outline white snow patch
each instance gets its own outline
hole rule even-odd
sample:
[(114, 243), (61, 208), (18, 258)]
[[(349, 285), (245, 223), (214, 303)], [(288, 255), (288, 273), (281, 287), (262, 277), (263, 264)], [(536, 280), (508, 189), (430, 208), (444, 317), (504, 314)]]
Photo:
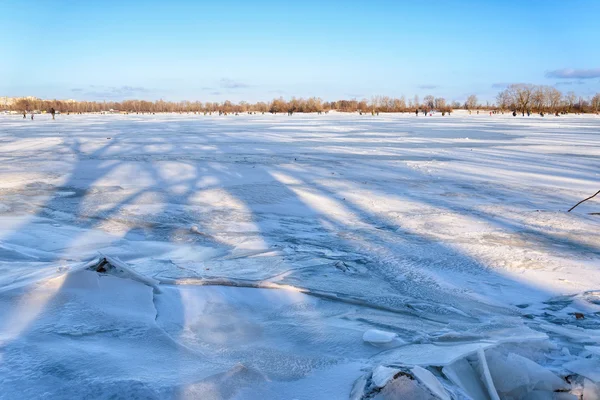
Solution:
[(393, 341), (397, 338), (397, 334), (390, 332), (380, 330), (376, 329), (371, 329), (366, 331), (363, 335), (363, 341), (374, 344), (382, 344), (389, 343)]

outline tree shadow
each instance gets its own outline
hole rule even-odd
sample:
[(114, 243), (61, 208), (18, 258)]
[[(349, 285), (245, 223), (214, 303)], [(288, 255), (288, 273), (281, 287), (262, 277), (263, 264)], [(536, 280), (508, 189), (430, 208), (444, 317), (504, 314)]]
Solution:
[[(366, 181), (374, 165), (392, 175), (409, 178), (410, 184), (429, 179), (426, 175), (398, 165), (398, 153), (426, 148), (431, 143), (401, 144), (394, 140), (369, 145), (360, 140), (361, 128), (353, 121), (341, 124), (356, 128), (350, 141), (347, 132), (335, 128), (340, 118), (325, 118), (307, 128), (304, 119), (262, 118), (258, 121), (228, 119), (184, 120), (166, 117), (162, 119), (135, 118), (139, 132), (131, 132), (131, 120), (117, 120), (97, 127), (98, 136), (111, 129), (111, 138), (96, 146), (76, 138), (67, 140), (71, 167), (69, 177), (61, 186), (36, 188), (47, 198), (30, 219), (1, 241), (5, 243), (21, 243), (23, 234), (40, 231), (41, 223), (51, 233), (51, 224), (61, 212), (75, 218), (64, 220), (82, 235), (55, 235), (52, 247), (36, 255), (36, 264), (56, 265), (72, 259), (82, 248), (81, 237), (95, 231), (110, 232), (111, 236), (87, 241), (120, 256), (139, 272), (161, 279), (212, 278), (243, 279), (257, 286), (267, 283), (285, 284), (302, 289), (325, 302), (344, 305), (330, 315), (321, 315), (318, 308), (307, 319), (311, 324), (294, 327), (297, 336), (305, 335), (305, 346), (323, 348), (329, 339), (316, 337), (314, 325), (327, 324), (326, 318), (347, 314), (353, 308), (365, 326), (387, 323), (387, 328), (410, 333), (405, 321), (413, 322), (417, 331), (420, 318), (439, 330), (459, 324), (469, 327), (483, 325), (500, 316), (520, 318), (524, 312), (487, 294), (496, 289), (510, 295), (529, 291), (531, 299), (549, 298), (557, 294), (516, 279), (490, 267), (484, 261), (431, 235), (401, 226), (375, 209), (344, 195), (360, 188), (361, 176), (346, 177), (338, 171), (364, 167)], [(139, 329), (139, 337), (147, 335), (161, 345), (178, 356), (161, 367), (159, 358), (152, 358), (153, 368), (138, 376), (141, 383), (171, 367), (174, 379), (160, 383), (167, 387), (177, 381), (191, 384), (215, 370), (226, 371), (233, 366), (210, 355), (212, 347), (187, 347), (191, 315), (202, 310), (196, 299), (182, 296), (182, 292), (167, 285), (169, 318), (160, 328)], [(586, 252), (595, 257), (600, 251), (597, 246), (534, 228), (525, 229), (515, 218), (490, 213), (437, 196), (417, 193), (414, 187), (399, 191), (387, 181), (370, 189), (371, 195), (407, 203), (444, 213), (467, 213), (470, 218), (510, 232), (521, 232), (544, 246), (564, 245), (563, 251), (573, 255)], [(70, 303), (65, 299), (90, 282), (71, 281), (69, 275), (43, 297), (39, 309), (4, 346), (22, 350), (19, 338), (44, 331), (49, 325), (39, 317), (47, 311)], [(350, 154), (341, 156), (332, 145), (337, 139), (341, 146), (369, 151), (388, 144), (394, 146), (390, 155)], [(229, 315), (231, 326), (245, 326), (250, 316), (228, 310), (214, 314), (225, 321)], [(377, 121), (377, 133), (369, 138), (383, 141), (397, 126)], [(276, 359), (259, 352), (260, 357), (244, 361), (253, 369), (267, 368), (265, 360), (275, 363)], [(41, 376), (65, 377), (64, 363), (55, 372), (41, 372)], [(465, 174), (452, 185), (471, 185), (474, 177)], [(233, 344), (227, 359), (247, 356)], [(273, 302), (273, 298), (258, 291), (256, 302)], [(196, 255), (199, 247), (218, 250), (208, 256)], [(154, 293), (151, 302), (157, 311), (155, 302), (167, 299), (166, 294)], [(299, 348), (285, 349), (284, 342), (279, 356), (298, 352)], [(312, 140), (322, 132), (328, 132), (331, 140)], [(127, 376), (128, 364), (112, 359)], [(13, 253), (0, 258), (5, 264), (15, 260)], [(208, 365), (189, 370), (191, 363), (201, 364), (210, 358)], [(442, 143), (441, 148), (457, 148), (465, 145)], [(182, 254), (173, 251), (173, 243), (181, 244)], [(113, 332), (90, 333), (112, 338)], [(378, 320), (374, 317), (378, 312), (387, 315)], [(504, 187), (493, 188), (501, 195)], [(445, 131), (441, 136), (458, 134)]]

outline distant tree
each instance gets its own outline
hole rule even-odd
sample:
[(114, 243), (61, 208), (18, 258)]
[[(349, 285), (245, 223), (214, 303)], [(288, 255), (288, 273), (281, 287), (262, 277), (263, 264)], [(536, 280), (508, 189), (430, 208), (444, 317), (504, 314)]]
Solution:
[(564, 99), (566, 107), (568, 112), (572, 112), (575, 104), (577, 100), (577, 98), (576, 94), (572, 91), (571, 91), (566, 94), (566, 95)]
[(446, 111), (446, 101), (445, 99), (440, 97), (441, 98), (435, 98), (434, 103), (434, 108), (439, 111)]
[(546, 92), (543, 86), (537, 86), (532, 89), (531, 100), (532, 108), (537, 111), (541, 112), (545, 111), (547, 101), (546, 100)]
[(600, 93), (596, 93), (598, 94), (595, 94), (590, 103), (592, 111), (596, 113), (600, 112)]
[(555, 88), (551, 86), (545, 86), (544, 88), (545, 94), (546, 106), (549, 111), (553, 112), (557, 112), (559, 111), (562, 95), (560, 91)]
[(508, 86), (506, 90), (506, 94), (515, 110), (521, 111), (523, 114), (526, 113), (531, 105), (531, 99), (534, 86), (530, 84), (513, 84)]
[(430, 110), (434, 108), (435, 104), (435, 100), (434, 96), (430, 95), (428, 95), (424, 97), (423, 102), (425, 107)]
[(477, 96), (473, 94), (474, 95), (470, 95), (465, 102), (465, 109), (469, 110), (473, 110), (478, 108), (478, 100)]

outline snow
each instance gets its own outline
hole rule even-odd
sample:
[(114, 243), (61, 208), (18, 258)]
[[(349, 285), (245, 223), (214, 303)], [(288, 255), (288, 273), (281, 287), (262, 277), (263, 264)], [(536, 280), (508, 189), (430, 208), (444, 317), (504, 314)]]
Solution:
[[(111, 398), (346, 398), (367, 388), (372, 371), (378, 366), (432, 372), (449, 394), (464, 393), (477, 397), (495, 384), (499, 391), (512, 365), (527, 365), (519, 390), (531, 398), (542, 398), (568, 373), (578, 374), (573, 386), (594, 394), (600, 339), (600, 217), (596, 198), (567, 213), (569, 207), (598, 190), (600, 175), (600, 116), (524, 117), (454, 114), (450, 117), (402, 115), (365, 116), (331, 113), (324, 115), (245, 115), (224, 117), (192, 115), (62, 115), (54, 121), (44, 114), (32, 121), (9, 115), (0, 115), (0, 398)], [(432, 398), (432, 388), (403, 375), (388, 382), (375, 396), (392, 398), (400, 393), (418, 398)], [(489, 369), (486, 380), (479, 375), (483, 362)]]

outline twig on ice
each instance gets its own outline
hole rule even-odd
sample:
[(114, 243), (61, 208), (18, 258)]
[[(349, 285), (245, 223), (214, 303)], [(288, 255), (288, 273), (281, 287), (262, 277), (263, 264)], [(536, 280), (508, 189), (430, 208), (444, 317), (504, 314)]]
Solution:
[(584, 202), (591, 199), (597, 195), (600, 194), (600, 190), (591, 196), (583, 200), (582, 200), (576, 204), (571, 208), (567, 211), (569, 212), (571, 211), (579, 205)]

